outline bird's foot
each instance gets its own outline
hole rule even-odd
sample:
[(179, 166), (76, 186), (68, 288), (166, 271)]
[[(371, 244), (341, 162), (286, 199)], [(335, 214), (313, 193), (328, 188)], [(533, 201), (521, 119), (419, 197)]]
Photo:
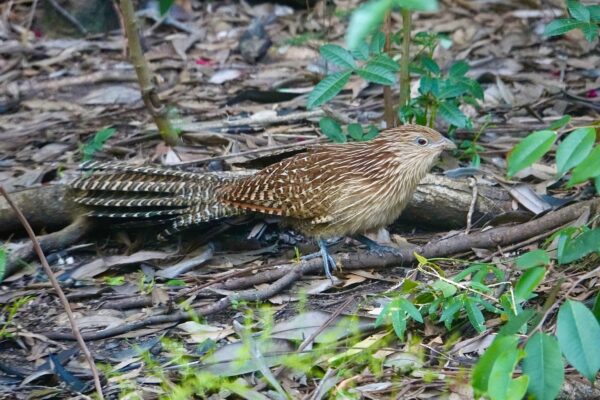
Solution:
[(323, 260), (323, 265), (325, 274), (330, 280), (334, 285), (334, 280), (331, 273), (331, 269), (336, 269), (336, 263), (331, 255), (328, 250), (326, 241), (322, 240), (318, 240), (318, 244), (320, 249), (320, 254)]
[(368, 250), (380, 256), (382, 256), (386, 253), (392, 254), (401, 257), (403, 257), (402, 249), (391, 246), (382, 245), (371, 239), (363, 235), (360, 235), (355, 238), (363, 244), (367, 246)]

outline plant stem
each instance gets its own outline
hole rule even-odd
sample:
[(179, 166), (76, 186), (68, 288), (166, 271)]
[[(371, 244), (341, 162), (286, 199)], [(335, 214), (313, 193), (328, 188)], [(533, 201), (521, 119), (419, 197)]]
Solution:
[[(392, 96), (392, 90), (390, 86), (383, 86), (384, 106), (384, 118), (386, 122), (386, 128), (394, 128), (397, 124), (397, 117), (394, 111), (394, 106)], [(389, 12), (385, 15), (384, 30), (386, 39), (384, 49), (385, 53), (392, 58), (391, 51), (391, 13)]]
[(164, 141), (169, 145), (173, 146), (177, 144), (178, 140), (178, 136), (176, 132), (173, 128), (167, 116), (167, 108), (160, 101), (155, 86), (152, 81), (152, 75), (148, 64), (144, 56), (141, 46), (133, 5), (131, 0), (120, 0), (121, 10), (123, 17), (131, 61), (135, 69), (139, 83), (143, 101), (152, 116), (160, 134)]
[(403, 37), (401, 53), (400, 76), (400, 98), (398, 107), (401, 108), (407, 105), (410, 98), (410, 78), (409, 67), (410, 63), (411, 17), (410, 11), (406, 8), (401, 9), (402, 23), (403, 21), (402, 32)]

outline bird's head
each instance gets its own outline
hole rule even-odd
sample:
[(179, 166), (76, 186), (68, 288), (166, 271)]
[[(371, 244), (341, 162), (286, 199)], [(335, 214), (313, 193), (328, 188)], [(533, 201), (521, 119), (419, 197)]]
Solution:
[(410, 159), (419, 158), (433, 163), (444, 150), (451, 150), (456, 149), (456, 145), (452, 141), (433, 129), (418, 125), (406, 125), (384, 131), (380, 134), (379, 140), (384, 141), (387, 148), (398, 155), (403, 158)]

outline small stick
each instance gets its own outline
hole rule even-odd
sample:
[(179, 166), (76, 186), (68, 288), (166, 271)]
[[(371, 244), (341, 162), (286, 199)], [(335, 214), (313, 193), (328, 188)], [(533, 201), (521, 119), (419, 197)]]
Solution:
[(50, 267), (36, 236), (27, 220), (2, 186), (0, 186), (0, 194), (5, 197), (7, 202), (16, 214), (23, 227), (26, 231), (33, 244), (34, 249), (40, 260), (42, 266), (59, 298), (67, 314), (74, 335), (91, 369), (98, 397), (102, 400), (104, 399), (99, 375), (93, 358), (80, 332), (68, 301)]
[(469, 178), (469, 183), (472, 188), (472, 199), (467, 216), (467, 223), (465, 231), (465, 234), (469, 234), (472, 226), (472, 219), (476, 206), (477, 199), (478, 195), (478, 190), (477, 181), (475, 177)]

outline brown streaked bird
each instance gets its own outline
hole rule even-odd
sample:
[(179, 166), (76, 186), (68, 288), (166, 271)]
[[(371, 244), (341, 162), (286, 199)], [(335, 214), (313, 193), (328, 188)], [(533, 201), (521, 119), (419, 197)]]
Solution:
[(443, 150), (456, 148), (455, 144), (433, 129), (415, 125), (408, 125), (384, 131), (373, 141), (320, 145), (246, 176), (224, 172), (196, 173), (161, 168), (128, 166), (123, 164), (93, 163), (83, 164), (82, 169), (103, 171), (103, 173), (77, 179), (71, 186), (83, 192), (75, 202), (92, 207), (89, 216), (120, 218), (142, 218), (165, 217), (170, 218), (170, 227), (161, 234), (165, 237), (196, 224), (251, 212), (281, 216), (285, 224), (317, 240), (327, 276), (331, 277), (330, 268), (336, 265), (328, 252), (325, 239), (342, 236), (355, 236), (374, 251), (390, 251), (394, 248), (381, 246), (361, 235), (391, 224), (401, 213), (411, 198), (419, 182), (433, 166)]

